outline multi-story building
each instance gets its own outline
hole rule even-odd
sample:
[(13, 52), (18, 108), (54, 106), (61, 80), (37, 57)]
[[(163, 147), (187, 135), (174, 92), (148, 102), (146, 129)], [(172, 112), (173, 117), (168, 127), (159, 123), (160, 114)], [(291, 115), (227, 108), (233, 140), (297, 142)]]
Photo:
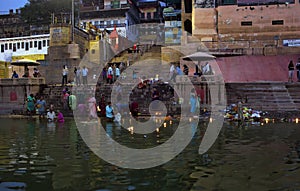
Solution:
[(93, 1), (87, 0), (82, 2), (80, 9), (80, 26), (85, 29), (90, 28), (89, 24), (97, 28), (98, 30), (103, 31), (105, 30), (110, 32), (114, 30), (115, 26), (120, 36), (126, 37), (127, 35), (128, 28), (130, 25), (139, 23), (139, 19), (138, 17), (137, 10), (134, 10), (135, 7), (130, 5), (126, 0), (105, 0)]
[(16, 8), (15, 12), (11, 9), (8, 14), (4, 14), (0, 15), (0, 38), (20, 37), (21, 36), (41, 35), (42, 34), (49, 34), (49, 25), (40, 25), (38, 26), (34, 24), (24, 22), (21, 18), (20, 10)]
[(155, 43), (155, 41), (161, 41), (164, 37), (163, 33), (161, 32), (164, 30), (164, 26), (163, 21), (164, 23), (163, 14), (163, 8), (166, 7), (166, 3), (156, 0), (132, 0), (133, 3), (137, 6), (139, 10), (140, 24), (138, 28), (139, 34), (139, 41), (143, 43)]
[(182, 25), (181, 18), (181, 10), (175, 9), (172, 7), (167, 7), (169, 8), (165, 8), (163, 12), (164, 17), (164, 21), (165, 25), (164, 26), (165, 40), (165, 44), (168, 45), (177, 45), (181, 43), (181, 37), (182, 33), (181, 26)]
[(182, 14), (183, 30), (197, 39), (204, 43), (207, 48), (212, 51), (218, 51), (235, 52), (250, 55), (266, 55), (289, 54), (296, 54), (300, 52), (300, 18), (297, 14), (300, 10), (299, 0), (281, 0), (277, 1), (267, 0), (260, 1), (244, 0), (227, 0), (223, 1), (219, 0), (212, 1), (212, 0), (201, 1), (197, 0), (182, 0)]

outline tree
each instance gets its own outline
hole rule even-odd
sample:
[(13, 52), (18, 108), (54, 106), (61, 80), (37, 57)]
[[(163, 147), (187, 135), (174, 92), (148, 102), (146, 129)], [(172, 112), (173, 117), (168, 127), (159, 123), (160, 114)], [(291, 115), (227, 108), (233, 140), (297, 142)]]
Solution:
[(46, 25), (51, 23), (51, 15), (52, 13), (56, 14), (65, 13), (71, 13), (72, 7), (72, 0), (28, 0), (28, 2), (25, 6), (21, 8), (21, 17), (24, 22), (37, 25)]

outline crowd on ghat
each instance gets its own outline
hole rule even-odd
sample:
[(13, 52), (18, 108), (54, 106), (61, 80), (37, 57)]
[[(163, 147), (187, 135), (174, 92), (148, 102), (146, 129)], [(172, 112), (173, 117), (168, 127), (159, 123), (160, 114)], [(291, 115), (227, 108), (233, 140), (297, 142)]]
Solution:
[[(62, 105), (64, 111), (72, 111), (77, 113), (81, 116), (86, 116), (88, 120), (96, 119), (100, 116), (112, 121), (117, 119), (118, 121), (122, 112), (122, 104), (120, 104), (120, 100), (122, 100), (122, 88), (119, 83), (116, 86), (115, 94), (119, 104), (114, 105), (109, 101), (106, 100), (106, 96), (102, 94), (98, 103), (94, 95), (90, 92), (81, 96), (72, 94), (66, 85), (68, 82), (68, 70), (67, 66), (63, 66), (62, 73), (62, 87), (63, 87), (60, 106)], [(40, 118), (46, 118), (50, 121), (64, 122), (64, 118), (62, 112), (58, 110), (55, 111), (54, 105), (59, 103), (52, 103), (48, 106), (43, 96), (34, 96), (31, 94), (26, 98), (27, 106), (27, 111), (29, 115), (38, 114)], [(122, 72), (126, 67), (124, 63), (120, 63), (119, 65), (111, 64), (104, 67), (101, 73), (101, 80), (109, 84), (115, 83), (116, 79), (119, 78)], [(199, 89), (192, 89), (190, 93), (189, 102), (191, 115), (195, 115), (199, 112), (200, 106), (203, 100), (203, 92)], [(179, 63), (170, 63), (170, 68), (168, 78), (168, 83), (175, 83), (177, 75), (189, 75), (189, 69), (187, 65), (185, 65), (181, 68)], [(89, 70), (84, 65), (82, 68), (78, 67), (74, 67), (74, 81), (77, 86), (86, 86), (89, 92), (87, 79)], [(201, 76), (202, 75), (210, 75), (214, 73), (208, 62), (201, 66), (196, 65), (195, 73), (193, 75)], [(290, 61), (288, 67), (289, 71), (288, 75), (289, 77), (288, 81), (292, 83), (293, 75), (293, 71), (297, 69), (297, 79), (300, 80), (300, 61), (294, 66), (293, 61)], [(135, 117), (139, 115), (139, 105), (137, 100), (131, 100), (129, 106), (131, 114)], [(142, 77), (136, 88), (143, 88), (152, 83), (159, 83), (159, 79), (147, 79)], [(154, 87), (151, 92), (152, 101), (159, 100), (160, 98), (160, 92)], [(35, 68), (34, 76), (40, 76), (39, 71)], [(12, 76), (14, 78), (18, 78), (18, 75), (15, 71)], [(137, 77), (133, 75), (132, 78)]]

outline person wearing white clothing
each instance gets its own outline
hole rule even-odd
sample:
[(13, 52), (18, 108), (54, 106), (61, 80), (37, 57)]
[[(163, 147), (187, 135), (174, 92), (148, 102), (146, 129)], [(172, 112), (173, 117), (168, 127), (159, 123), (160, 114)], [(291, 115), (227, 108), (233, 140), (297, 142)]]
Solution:
[(202, 71), (204, 75), (211, 75), (212, 73), (212, 69), (208, 62), (206, 62), (206, 63), (203, 67)]
[(87, 80), (88, 70), (84, 65), (82, 71), (81, 69), (82, 77), (83, 85), (87, 85)]
[(62, 75), (62, 86), (65, 86), (63, 85), (68, 83), (67, 80), (68, 73), (68, 69), (66, 65), (63, 66)]
[(116, 78), (117, 79), (120, 75), (120, 70), (117, 66), (115, 70)]
[(109, 66), (107, 73), (107, 74), (108, 81), (111, 85), (113, 81), (113, 70), (111, 66)]
[(175, 68), (174, 63), (170, 63), (169, 78), (170, 81), (176, 82), (176, 72)]
[(47, 112), (47, 118), (49, 122), (53, 122), (56, 117), (56, 115), (54, 111), (50, 109), (51, 110)]

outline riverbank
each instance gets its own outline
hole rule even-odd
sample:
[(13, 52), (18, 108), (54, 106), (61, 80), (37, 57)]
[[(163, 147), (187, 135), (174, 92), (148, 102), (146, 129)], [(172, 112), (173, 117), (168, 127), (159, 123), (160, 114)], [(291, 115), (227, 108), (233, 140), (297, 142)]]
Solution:
[[(264, 122), (267, 120), (273, 120), (273, 122), (286, 122), (295, 121), (297, 118), (300, 119), (300, 112), (298, 111), (292, 111), (288, 112), (280, 111), (273, 111), (269, 112), (259, 111), (261, 116), (258, 118), (250, 118), (243, 120), (246, 121), (259, 121)], [(39, 115), (35, 115), (31, 116), (27, 115), (11, 114), (8, 114), (4, 115), (0, 115), (0, 118), (21, 119), (38, 119), (46, 121), (46, 119), (44, 118), (39, 119)], [(208, 110), (208, 112), (200, 114), (198, 117), (186, 116), (187, 119), (199, 120), (200, 121), (209, 121), (210, 116), (210, 112)], [(180, 115), (175, 115), (170, 118), (161, 116), (157, 117), (160, 118), (168, 120), (175, 120), (180, 121)], [(150, 116), (144, 116), (146, 115), (142, 116), (136, 118), (142, 121), (148, 121), (146, 120), (150, 118)], [(227, 121), (243, 121), (240, 119), (227, 119), (225, 116), (225, 111), (224, 113), (224, 120)], [(67, 115), (65, 115), (64, 118), (68, 119), (72, 119), (75, 117), (71, 114)], [(100, 119), (103, 117), (99, 117)]]

